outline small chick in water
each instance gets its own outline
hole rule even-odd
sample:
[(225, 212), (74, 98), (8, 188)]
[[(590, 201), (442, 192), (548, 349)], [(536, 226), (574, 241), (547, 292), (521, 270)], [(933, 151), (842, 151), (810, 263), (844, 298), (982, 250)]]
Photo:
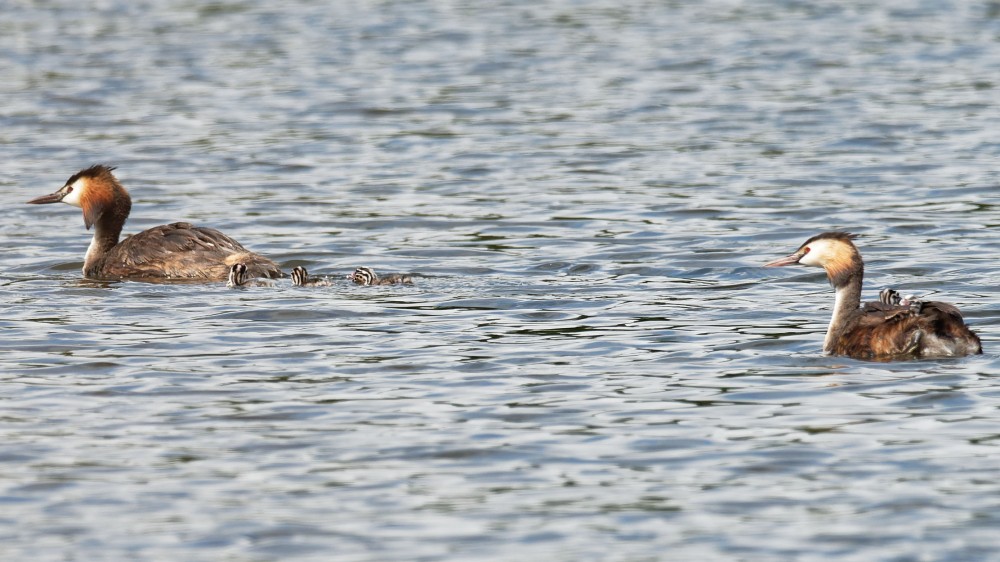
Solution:
[(404, 284), (413, 284), (412, 276), (400, 274), (389, 274), (380, 278), (372, 268), (366, 267), (359, 267), (353, 273), (348, 275), (348, 279), (357, 284), (362, 285), (381, 285)]
[(331, 286), (332, 284), (329, 280), (322, 278), (310, 278), (307, 270), (301, 266), (293, 268), (291, 275), (293, 286), (314, 287), (318, 287)]
[(274, 282), (268, 279), (249, 277), (248, 268), (244, 263), (236, 263), (231, 266), (226, 287), (232, 288), (239, 287), (274, 287)]

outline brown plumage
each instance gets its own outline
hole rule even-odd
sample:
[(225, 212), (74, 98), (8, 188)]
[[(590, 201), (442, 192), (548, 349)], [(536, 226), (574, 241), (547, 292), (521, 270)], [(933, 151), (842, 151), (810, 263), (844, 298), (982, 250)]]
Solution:
[(243, 262), (247, 267), (249, 277), (281, 277), (282, 273), (276, 263), (243, 247), (240, 243), (215, 229), (195, 226), (185, 222), (157, 226), (119, 240), (121, 232), (131, 210), (131, 198), (112, 172), (114, 168), (97, 164), (71, 176), (60, 190), (52, 194), (36, 198), (28, 202), (34, 204), (63, 202), (82, 208), (86, 229), (94, 228), (94, 235), (86, 255), (83, 270), (84, 277), (99, 279), (182, 280), (214, 281), (227, 279), (232, 265)]
[(951, 304), (940, 302), (903, 301), (897, 298), (882, 298), (890, 302), (871, 302), (860, 308), (860, 299), (864, 269), (861, 257), (852, 241), (856, 236), (840, 232), (828, 232), (810, 238), (795, 253), (765, 265), (769, 267), (787, 266), (796, 264), (823, 267), (836, 291), (836, 299), (833, 314), (824, 345), (825, 353), (864, 359), (884, 360), (960, 356), (982, 353), (980, 338), (966, 326), (959, 310)]

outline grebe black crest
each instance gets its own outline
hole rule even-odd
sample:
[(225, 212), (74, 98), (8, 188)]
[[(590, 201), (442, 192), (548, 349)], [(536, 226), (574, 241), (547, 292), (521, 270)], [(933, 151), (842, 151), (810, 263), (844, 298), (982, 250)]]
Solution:
[(227, 287), (231, 288), (240, 287), (270, 287), (274, 286), (274, 281), (264, 278), (258, 278), (251, 276), (247, 265), (242, 263), (236, 263), (231, 266), (227, 282)]
[(131, 197), (112, 172), (115, 168), (102, 165), (95, 165), (72, 175), (57, 192), (28, 201), (31, 204), (65, 203), (82, 208), (86, 229), (94, 228), (94, 234), (84, 260), (83, 275), (88, 278), (99, 279), (196, 280), (213, 281), (226, 279), (233, 264), (242, 263), (248, 267), (250, 276), (275, 278), (283, 275), (275, 262), (247, 250), (238, 242), (215, 229), (193, 226), (185, 221), (154, 227), (120, 240), (121, 232), (131, 210)]
[(321, 278), (311, 278), (304, 267), (299, 266), (294, 268), (293, 269), (291, 275), (292, 282), (294, 286), (313, 287), (320, 287), (331, 286), (332, 284), (329, 280)]
[(371, 267), (358, 267), (353, 273), (348, 275), (348, 279), (357, 284), (362, 285), (381, 285), (404, 284), (413, 284), (412, 276), (400, 274), (391, 274), (380, 277)]
[(886, 289), (881, 292), (879, 301), (867, 303), (860, 308), (860, 299), (864, 268), (860, 254), (852, 241), (856, 236), (841, 232), (828, 232), (810, 238), (791, 255), (768, 263), (765, 267), (797, 265), (823, 267), (836, 293), (833, 315), (824, 344), (824, 351), (829, 354), (880, 360), (963, 356), (982, 353), (980, 338), (966, 326), (959, 310), (953, 305), (941, 302), (918, 300), (910, 296), (901, 297), (897, 291)]

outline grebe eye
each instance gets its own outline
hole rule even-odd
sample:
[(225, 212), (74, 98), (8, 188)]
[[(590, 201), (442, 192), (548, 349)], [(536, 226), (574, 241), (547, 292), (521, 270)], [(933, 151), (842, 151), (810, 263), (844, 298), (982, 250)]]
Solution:
[(66, 186), (66, 193), (71, 193), (73, 190), (73, 186), (69, 185), (71, 186)]
[(810, 252), (810, 247), (805, 247), (803, 251), (803, 254), (806, 254)]

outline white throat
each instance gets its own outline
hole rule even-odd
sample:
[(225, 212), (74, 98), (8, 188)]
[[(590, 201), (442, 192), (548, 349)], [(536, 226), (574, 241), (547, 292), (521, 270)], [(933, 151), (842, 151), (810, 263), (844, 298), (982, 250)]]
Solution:
[(86, 254), (83, 269), (84, 276), (86, 277), (90, 265), (98, 258), (97, 243), (97, 232), (95, 228), (95, 232), (89, 245)]
[(835, 296), (835, 301), (830, 322), (824, 343), (824, 352), (828, 354), (832, 352), (837, 339), (840, 335), (842, 326), (837, 322), (841, 322), (845, 316), (844, 312), (844, 308), (850, 306), (847, 294), (850, 290), (850, 287), (846, 285), (836, 289)]

